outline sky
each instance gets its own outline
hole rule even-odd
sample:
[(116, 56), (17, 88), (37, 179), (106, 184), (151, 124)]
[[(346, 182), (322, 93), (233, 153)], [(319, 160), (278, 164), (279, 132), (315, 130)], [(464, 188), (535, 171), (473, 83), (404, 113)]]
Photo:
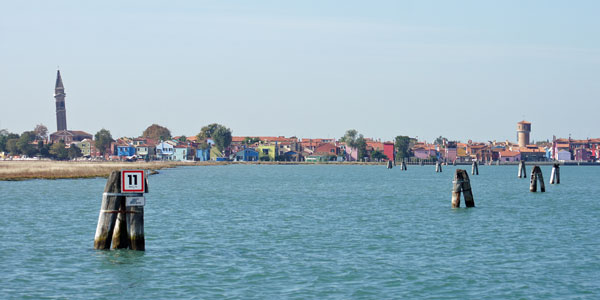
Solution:
[(569, 136), (576, 138), (600, 137), (600, 1), (430, 1), (426, 0), (404, 1), (333, 1), (313, 0), (291, 1), (60, 1), (23, 1), (0, 2), (0, 127), (19, 134), (43, 123), (52, 132), (57, 129), (53, 94), (57, 67), (61, 70), (66, 93), (67, 124), (69, 129), (94, 133), (105, 127), (114, 136), (139, 136), (147, 126), (156, 123), (168, 127), (174, 135), (196, 135), (205, 124), (219, 123), (229, 127), (235, 136), (296, 136), (300, 138), (340, 138), (347, 129), (355, 129), (368, 137), (390, 140), (397, 135), (406, 135), (427, 141), (443, 136), (451, 140), (497, 141), (516, 140), (516, 123), (524, 119), (532, 123), (532, 139), (536, 141)]

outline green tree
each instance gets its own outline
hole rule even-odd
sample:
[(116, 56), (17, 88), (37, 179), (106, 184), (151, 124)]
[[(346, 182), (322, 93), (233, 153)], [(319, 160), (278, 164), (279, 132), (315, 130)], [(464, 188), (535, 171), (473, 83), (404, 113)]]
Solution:
[(162, 140), (162, 141), (171, 139), (171, 133), (169, 129), (160, 125), (156, 124), (152, 124), (143, 131), (142, 137), (152, 139), (157, 141)]
[(395, 145), (397, 153), (397, 159), (400, 160), (410, 157), (410, 150), (411, 144), (413, 144), (415, 140), (407, 136), (397, 136), (395, 139)]
[(443, 145), (446, 141), (447, 143), (448, 139), (444, 137), (440, 136), (439, 137), (435, 139), (434, 144), (439, 145)]
[(197, 134), (198, 141), (202, 149), (206, 149), (208, 146), (205, 141), (209, 138), (213, 140), (218, 150), (222, 152), (224, 150), (231, 144), (232, 137), (232, 133), (230, 129), (222, 125), (215, 123), (202, 127), (200, 133)]
[(353, 129), (349, 129), (351, 130), (347, 130), (344, 136), (340, 138), (340, 141), (346, 143), (346, 145), (347, 145), (353, 148), (356, 148), (356, 141), (359, 136), (357, 130)]
[(6, 143), (6, 151), (10, 153), (12, 155), (16, 155), (20, 154), (20, 152), (18, 148), (17, 143), (19, 139), (17, 138), (11, 138), (13, 139), (8, 139)]
[(215, 143), (215, 145), (221, 152), (223, 151), (230, 146), (232, 139), (232, 134), (230, 129), (224, 126), (219, 126), (215, 132), (213, 136), (213, 139)]
[(340, 141), (346, 143), (347, 147), (353, 148), (357, 150), (357, 156), (358, 160), (362, 160), (364, 157), (368, 156), (367, 154), (366, 145), (367, 147), (366, 141), (363, 135), (358, 133), (356, 129), (347, 130), (344, 136), (340, 138)]
[(50, 148), (49, 152), (52, 156), (53, 157), (58, 160), (66, 160), (68, 157), (68, 151), (65, 147), (65, 144), (61, 141), (53, 144)]
[(388, 159), (388, 157), (384, 154), (378, 150), (374, 150), (371, 154), (371, 158), (372, 160), (379, 161), (383, 159)]
[(184, 135), (183, 135), (179, 137), (178, 141), (182, 142), (186, 142), (187, 141), (187, 137)]
[(260, 140), (258, 137), (246, 137), (243, 142), (243, 144), (248, 145), (252, 145), (261, 141)]
[(74, 145), (70, 145), (72, 146), (67, 150), (67, 154), (69, 158), (70, 159), (74, 159), (82, 156), (83, 155), (81, 149), (78, 147)]
[(30, 157), (34, 156), (37, 154), (37, 150), (34, 145), (29, 144), (34, 141), (36, 137), (35, 133), (33, 132), (24, 132), (20, 137), (16, 143), (17, 149), (18, 147), (19, 152)]
[(107, 130), (103, 128), (95, 134), (95, 147), (97, 148), (101, 155), (105, 155), (109, 150), (111, 143), (114, 141), (110, 132), (110, 131)]
[(356, 137), (355, 145), (357, 150), (357, 154), (358, 160), (361, 160), (368, 156), (367, 153), (367, 148), (366, 150), (367, 145), (366, 141), (363, 135), (361, 134), (360, 133), (357, 139)]
[(49, 154), (50, 146), (49, 144), (44, 144), (44, 142), (42, 141), (38, 141), (38, 151), (41, 157), (50, 157), (50, 152)]
[(9, 152), (11, 151), (7, 149), (7, 144), (8, 140), (13, 139), (18, 139), (20, 136), (17, 134), (8, 132), (6, 129), (1, 129), (0, 132), (0, 152)]

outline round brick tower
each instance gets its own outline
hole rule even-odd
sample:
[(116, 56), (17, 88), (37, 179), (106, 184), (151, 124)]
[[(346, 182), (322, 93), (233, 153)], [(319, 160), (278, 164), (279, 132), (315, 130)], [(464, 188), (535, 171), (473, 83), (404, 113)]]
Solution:
[(531, 123), (524, 120), (518, 123), (517, 124), (517, 135), (519, 147), (525, 147), (530, 143), (530, 139)]

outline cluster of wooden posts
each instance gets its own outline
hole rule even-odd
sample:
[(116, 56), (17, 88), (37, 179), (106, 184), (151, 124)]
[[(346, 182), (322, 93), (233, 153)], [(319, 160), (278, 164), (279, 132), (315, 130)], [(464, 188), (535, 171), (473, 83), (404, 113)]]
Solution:
[[(543, 179), (543, 175), (540, 167), (536, 165), (532, 169), (530, 181), (530, 192), (537, 192), (537, 187), (539, 182), (540, 188), (540, 192), (545, 192), (545, 184)], [(560, 184), (560, 168), (559, 164), (555, 163), (552, 168), (550, 182), (550, 184)], [(526, 178), (526, 171), (525, 162), (521, 161), (519, 164), (518, 175), (519, 178)]]
[(94, 241), (94, 248), (99, 249), (106, 250), (110, 249), (112, 243), (112, 249), (128, 249), (145, 251), (144, 223), (144, 200), (143, 195), (148, 192), (147, 178), (142, 172), (140, 176), (136, 176), (142, 171), (132, 171), (136, 177), (128, 176), (130, 181), (135, 180), (135, 186), (140, 189), (135, 192), (124, 192), (123, 185), (131, 184), (125, 181), (126, 178), (122, 175), (125, 171), (113, 171), (108, 178), (104, 191)]
[[(112, 249), (120, 249), (145, 250), (144, 223), (144, 206), (145, 202), (144, 193), (148, 192), (147, 179), (144, 172), (139, 170), (133, 171), (115, 171), (110, 174), (104, 190), (94, 242), (94, 249)], [(454, 176), (452, 194), (452, 208), (460, 208), (460, 196), (463, 195), (466, 207), (474, 207), (475, 205), (469, 177), (467, 171), (462, 169), (457, 169)], [(534, 166), (531, 173), (530, 191), (535, 193), (539, 182), (541, 192), (545, 192), (545, 187), (542, 172), (539, 166)], [(558, 164), (553, 164), (550, 184), (560, 184), (560, 169)], [(521, 161), (518, 170), (518, 178), (526, 178), (526, 171), (525, 162)], [(472, 162), (472, 175), (479, 175), (478, 162)], [(442, 172), (442, 164), (438, 162), (435, 169), (437, 173)], [(407, 171), (406, 163), (402, 161), (400, 166), (402, 171)], [(394, 163), (390, 161), (386, 164), (388, 169), (393, 169)], [(129, 179), (127, 183), (125, 176)], [(135, 182), (131, 182), (133, 178)]]
[[(460, 195), (463, 194), (466, 207), (473, 207), (475, 206), (472, 192), (470, 184), (470, 180), (466, 170), (461, 169), (457, 169), (453, 180), (452, 201), (452, 207), (456, 208), (460, 207)], [(541, 192), (545, 192), (545, 186), (541, 169), (537, 164), (532, 170), (531, 176), (530, 187), (530, 192), (537, 192), (537, 184), (539, 183)], [(554, 164), (552, 170), (550, 184), (560, 184), (560, 169), (559, 164)], [(518, 174), (518, 178), (526, 178), (526, 171), (525, 162), (523, 161), (519, 162)], [(479, 175), (478, 165), (477, 161), (473, 161), (471, 171), (471, 175)], [(442, 162), (436, 162), (435, 169), (436, 174), (442, 172)], [(401, 170), (406, 170), (406, 165), (404, 161), (401, 162)], [(387, 167), (388, 169), (392, 169), (393, 166), (391, 161), (389, 161)], [(456, 161), (452, 163), (456, 166)]]

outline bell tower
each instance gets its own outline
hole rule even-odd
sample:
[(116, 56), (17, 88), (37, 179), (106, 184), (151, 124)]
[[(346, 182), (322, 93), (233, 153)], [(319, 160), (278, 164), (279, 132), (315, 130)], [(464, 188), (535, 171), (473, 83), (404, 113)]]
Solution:
[(65, 97), (66, 95), (64, 91), (64, 88), (60, 72), (60, 70), (57, 70), (57, 77), (55, 87), (55, 91), (54, 96), (56, 104), (57, 131), (62, 131), (67, 130), (66, 116)]

